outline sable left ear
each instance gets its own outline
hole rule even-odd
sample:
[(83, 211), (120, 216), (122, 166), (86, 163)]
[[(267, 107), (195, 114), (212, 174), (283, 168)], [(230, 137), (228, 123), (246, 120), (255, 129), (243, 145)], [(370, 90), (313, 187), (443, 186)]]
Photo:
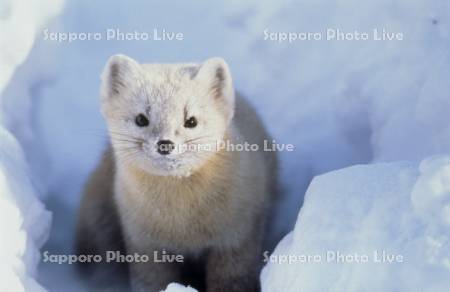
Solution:
[(119, 97), (131, 87), (135, 80), (139, 70), (139, 65), (136, 61), (129, 57), (121, 54), (110, 57), (105, 67), (101, 76), (102, 82), (101, 90), (102, 92), (102, 97), (106, 100), (113, 97)]
[(214, 98), (222, 103), (222, 106), (226, 107), (231, 112), (231, 116), (234, 109), (234, 102), (235, 96), (230, 69), (225, 61), (221, 58), (215, 57), (207, 60), (201, 65), (197, 74), (195, 78), (196, 78), (209, 87), (210, 93)]

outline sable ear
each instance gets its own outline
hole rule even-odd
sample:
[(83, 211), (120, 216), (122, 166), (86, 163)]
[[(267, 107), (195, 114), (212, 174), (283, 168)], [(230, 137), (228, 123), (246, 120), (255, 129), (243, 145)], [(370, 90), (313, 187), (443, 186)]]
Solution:
[(215, 57), (207, 60), (201, 65), (197, 74), (195, 78), (197, 79), (206, 86), (208, 86), (210, 91), (211, 96), (217, 100), (220, 104), (228, 112), (230, 119), (234, 111), (235, 94), (230, 70), (226, 62), (221, 58)]
[(121, 95), (128, 89), (136, 79), (138, 75), (139, 69), (139, 65), (136, 61), (129, 57), (124, 55), (115, 55), (109, 58), (101, 76), (102, 82), (101, 90), (103, 98), (108, 98)]

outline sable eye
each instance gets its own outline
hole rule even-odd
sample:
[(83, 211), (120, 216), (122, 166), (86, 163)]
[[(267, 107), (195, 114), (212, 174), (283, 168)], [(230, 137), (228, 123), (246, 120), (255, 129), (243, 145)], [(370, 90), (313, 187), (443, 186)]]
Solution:
[(149, 125), (149, 121), (145, 115), (141, 114), (140, 113), (137, 117), (136, 115), (135, 121), (136, 125), (140, 127), (145, 127)]
[(197, 121), (195, 117), (190, 117), (189, 119), (185, 121), (184, 127), (189, 128), (193, 128), (197, 126)]

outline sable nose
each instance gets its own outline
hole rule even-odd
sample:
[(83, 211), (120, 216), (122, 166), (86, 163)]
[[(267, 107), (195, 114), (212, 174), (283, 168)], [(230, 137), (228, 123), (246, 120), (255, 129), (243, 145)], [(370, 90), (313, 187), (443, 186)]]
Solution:
[(161, 140), (157, 142), (157, 151), (162, 155), (166, 155), (171, 153), (175, 147), (175, 145), (172, 141), (168, 140)]

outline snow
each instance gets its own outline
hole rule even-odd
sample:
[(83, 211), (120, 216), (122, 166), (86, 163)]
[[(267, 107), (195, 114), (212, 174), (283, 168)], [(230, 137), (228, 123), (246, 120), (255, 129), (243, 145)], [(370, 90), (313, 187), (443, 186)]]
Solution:
[[(38, 199), (38, 193), (32, 181), (32, 176), (21, 146), (14, 136), (4, 127), (3, 123), (8, 123), (10, 116), (5, 109), (5, 100), (0, 95), (0, 217), (0, 233), (2, 237), (0, 243), (0, 291), (46, 291), (36, 280), (38, 265), (40, 261), (40, 255), (39, 250), (47, 240), (50, 229), (51, 214)], [(1, 95), (19, 65), (24, 62), (32, 48), (37, 31), (47, 19), (55, 15), (61, 7), (61, 2), (56, 0), (38, 1), (7, 1), (0, 2), (0, 93)], [(16, 93), (14, 99), (18, 111), (28, 103), (28, 98)], [(25, 130), (28, 126), (25, 122), (21, 127)]]
[(420, 175), (412, 191), (411, 198), (412, 204), (417, 215), (422, 218), (422, 223), (425, 227), (426, 241), (425, 252), (426, 250), (426, 260), (431, 264), (446, 266), (450, 273), (450, 156), (445, 157), (433, 157), (422, 162), (420, 166)]
[(193, 287), (187, 287), (176, 283), (172, 283), (170, 284), (169, 284), (164, 292), (195, 292), (198, 290), (191, 288)]
[(2, 69), (0, 72), (0, 93), (2, 91), (10, 79), (16, 68), (25, 60), (31, 49), (39, 28), (51, 17), (59, 13), (62, 7), (62, 0), (44, 0), (46, 1), (34, 0), (29, 1), (23, 0), (3, 0), (0, 4), (0, 49), (0, 62)]
[(50, 227), (51, 214), (45, 210), (44, 206), (37, 198), (36, 192), (32, 184), (25, 160), (19, 144), (12, 135), (0, 126), (0, 232), (2, 236), (0, 243), (0, 291), (45, 291), (35, 280), (37, 266), (40, 260), (39, 249), (47, 239)]
[[(99, 75), (108, 57), (117, 53), (127, 54), (142, 62), (174, 62), (199, 61), (214, 56), (222, 56), (230, 65), (236, 86), (255, 105), (277, 142), (295, 144), (295, 152), (281, 152), (281, 179), (285, 197), (274, 225), (279, 236), (292, 230), (309, 184), (315, 176), (361, 163), (353, 181), (345, 177), (342, 183), (325, 177), (344, 175), (348, 169), (317, 177), (309, 189), (295, 230), (280, 243), (278, 251), (307, 251), (308, 239), (297, 240), (296, 234), (319, 228), (324, 236), (337, 239), (335, 247), (350, 251), (354, 247), (351, 236), (362, 236), (358, 251), (367, 251), (390, 238), (393, 243), (385, 247), (394, 252), (403, 250), (426, 255), (415, 270), (408, 262), (396, 271), (390, 266), (375, 266), (386, 280), (373, 285), (390, 284), (391, 274), (421, 285), (420, 280), (440, 276), (432, 270), (441, 271), (449, 258), (443, 247), (448, 246), (447, 229), (449, 217), (446, 158), (442, 156), (425, 160), (432, 155), (450, 153), (450, 81), (450, 3), (445, 0), (370, 0), (230, 1), (219, 3), (200, 1), (197, 6), (182, 0), (154, 3), (146, 1), (123, 2), (76, 0), (67, 1), (62, 12), (62, 2), (57, 0), (7, 0), (0, 3), (0, 84), (1, 100), (0, 120), (19, 142), (24, 153), (35, 189), (30, 198), (38, 194), (55, 218), (50, 237), (44, 249), (56, 254), (70, 253), (76, 212), (82, 186), (98, 159), (106, 140), (104, 123), (99, 112)], [(403, 41), (303, 41), (278, 43), (264, 39), (264, 30), (275, 32), (322, 32), (328, 28), (337, 28), (347, 31), (371, 31), (375, 28), (404, 33)], [(155, 28), (184, 33), (184, 41), (89, 41), (59, 42), (44, 40), (43, 31), (46, 27), (50, 32), (102, 32), (108, 28), (118, 28), (122, 31), (151, 31)], [(59, 291), (67, 288), (67, 283), (79, 291), (72, 267), (44, 264), (39, 267), (39, 279), (47, 289)], [(367, 280), (367, 273), (374, 265), (363, 265), (361, 273), (347, 267), (338, 275), (331, 264), (312, 268), (329, 270), (329, 277), (338, 277), (337, 288)], [(267, 290), (296, 280), (286, 278), (297, 274), (295, 267), (288, 266), (285, 274), (271, 264), (262, 279)], [(341, 217), (341, 211), (324, 203), (314, 188), (325, 191), (316, 183), (324, 180), (346, 192), (329, 193), (328, 199), (349, 211), (349, 217)], [(377, 222), (376, 218), (391, 218), (397, 209), (404, 220), (393, 225), (403, 238), (411, 231), (415, 243), (397, 242), (396, 234), (380, 228), (387, 225), (384, 220)], [(365, 227), (368, 234), (359, 234), (357, 230), (345, 230), (352, 223)], [(319, 221), (299, 224), (305, 213)], [(395, 170), (404, 174), (405, 181), (397, 185)], [(343, 195), (358, 209), (341, 205)], [(382, 200), (374, 195), (378, 190), (381, 195), (396, 194)], [(360, 195), (355, 194), (362, 185), (359, 180), (367, 182)], [(348, 231), (349, 239), (338, 235), (337, 231)], [(58, 12), (60, 16), (51, 22), (46, 21)], [(381, 172), (381, 168), (394, 176), (388, 177)], [(392, 182), (384, 187), (375, 182)], [(316, 277), (304, 285), (314, 285)], [(406, 164), (396, 164), (401, 160), (410, 161)], [(362, 214), (363, 209), (374, 213)], [(365, 222), (354, 221), (365, 217)], [(8, 200), (13, 209), (16, 204)], [(373, 241), (365, 241), (370, 235)]]
[[(447, 291), (450, 284), (450, 226), (448, 209), (450, 208), (450, 156), (426, 159), (418, 167), (415, 163), (401, 162), (354, 166), (319, 176), (312, 181), (306, 194), (305, 201), (293, 232), (286, 236), (278, 246), (262, 273), (261, 278), (263, 291), (362, 291), (370, 287), (370, 291)], [(291, 255), (291, 261), (282, 261), (284, 255)]]

